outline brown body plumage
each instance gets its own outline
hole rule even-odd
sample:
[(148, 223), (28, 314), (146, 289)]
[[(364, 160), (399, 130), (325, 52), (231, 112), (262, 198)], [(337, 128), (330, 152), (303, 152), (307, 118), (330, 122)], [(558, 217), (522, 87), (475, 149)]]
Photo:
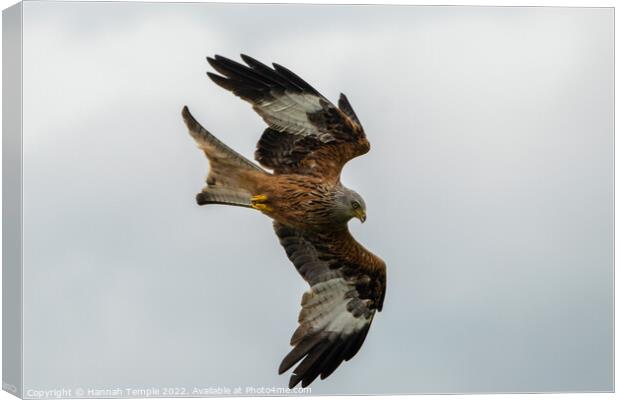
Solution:
[(305, 387), (318, 377), (326, 378), (344, 361), (354, 357), (364, 341), (375, 312), (382, 310), (386, 280), (385, 263), (358, 243), (349, 233), (347, 222), (354, 217), (364, 221), (366, 217), (364, 200), (358, 194), (342, 185), (339, 175), (346, 162), (369, 151), (370, 145), (359, 121), (346, 97), (341, 95), (337, 108), (307, 83), (286, 68), (276, 64), (271, 68), (247, 56), (241, 55), (247, 66), (219, 56), (207, 60), (220, 75), (208, 73), (214, 82), (252, 104), (253, 108), (269, 125), (258, 142), (255, 159), (273, 173), (261, 168), (226, 146), (202, 127), (185, 106), (183, 116), (191, 134), (209, 159), (210, 169), (206, 186), (196, 197), (198, 204), (225, 204), (255, 208), (273, 219), (275, 231), (288, 256), (304, 279), (310, 284), (310, 290), (303, 295), (298, 327), (291, 340), (292, 350), (281, 363), (279, 373), (284, 372), (299, 362), (288, 385), (292, 388), (300, 382)]

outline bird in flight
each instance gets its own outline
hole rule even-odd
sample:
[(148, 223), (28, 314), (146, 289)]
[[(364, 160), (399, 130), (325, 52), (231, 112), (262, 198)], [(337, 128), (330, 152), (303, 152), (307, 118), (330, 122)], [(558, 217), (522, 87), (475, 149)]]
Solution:
[(319, 376), (324, 379), (334, 372), (342, 362), (350, 360), (362, 346), (376, 312), (382, 309), (386, 288), (386, 267), (384, 261), (366, 249), (354, 239), (348, 229), (348, 221), (356, 217), (363, 223), (366, 219), (366, 205), (361, 196), (341, 183), (339, 175), (346, 162), (369, 151), (370, 145), (360, 122), (345, 95), (341, 94), (337, 107), (301, 78), (286, 68), (275, 63), (270, 67), (246, 55), (240, 55), (246, 65), (217, 55), (206, 60), (218, 74), (208, 72), (208, 76), (217, 84), (249, 103), (268, 125), (257, 144), (255, 158), (262, 168), (228, 147), (199, 124), (185, 105), (182, 115), (191, 135), (209, 160), (210, 169), (205, 186), (195, 199), (199, 205), (222, 204), (253, 208), (272, 218), (275, 232), (288, 257), (310, 288), (303, 294), (297, 328), (290, 341), (292, 348), (279, 365), (280, 375), (297, 364), (289, 381), (289, 389), (300, 383), (305, 388)]

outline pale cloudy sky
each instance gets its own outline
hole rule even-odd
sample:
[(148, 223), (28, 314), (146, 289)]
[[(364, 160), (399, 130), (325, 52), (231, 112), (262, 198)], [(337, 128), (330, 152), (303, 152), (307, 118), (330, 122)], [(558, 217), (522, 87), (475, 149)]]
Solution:
[(220, 54), (235, 58), (243, 52), (266, 62), (278, 62), (297, 72), (331, 100), (346, 92), (374, 145), (371, 153), (348, 164), (342, 179), (367, 199), (369, 219), (366, 224), (350, 223), (356, 237), (388, 262), (388, 288), (384, 311), (379, 314), (360, 353), (325, 381), (314, 382), (313, 394), (414, 393), (612, 390), (612, 313), (613, 9), (180, 4), (148, 3), (68, 3), (31, 1), (24, 5), (24, 368), (26, 389), (173, 386), (286, 386), (289, 375), (277, 376), (277, 366), (289, 347), (305, 285), (286, 258), (266, 217), (247, 209), (196, 206), (193, 195), (202, 187), (208, 164), (186, 132), (179, 113), (184, 104), (221, 140), (250, 158), (264, 125), (249, 106), (207, 80), (205, 55)]

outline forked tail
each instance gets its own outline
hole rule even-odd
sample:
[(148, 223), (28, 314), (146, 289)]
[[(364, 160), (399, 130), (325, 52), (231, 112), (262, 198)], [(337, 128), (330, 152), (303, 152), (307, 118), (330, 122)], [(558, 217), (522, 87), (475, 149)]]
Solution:
[(207, 179), (207, 186), (196, 196), (196, 200), (199, 205), (210, 204), (224, 204), (247, 207), (251, 207), (251, 198), (256, 192), (256, 185), (261, 176), (268, 173), (224, 144), (199, 124), (190, 113), (186, 105), (182, 111), (182, 115), (191, 135), (197, 143), (199, 148), (203, 150), (209, 160), (210, 170)]

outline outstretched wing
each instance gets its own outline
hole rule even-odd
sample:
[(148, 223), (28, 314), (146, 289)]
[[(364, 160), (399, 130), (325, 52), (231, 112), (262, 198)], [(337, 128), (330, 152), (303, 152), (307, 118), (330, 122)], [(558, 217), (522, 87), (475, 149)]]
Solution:
[(300, 382), (304, 388), (319, 376), (324, 380), (344, 361), (348, 361), (358, 352), (364, 341), (376, 311), (381, 311), (385, 294), (386, 274), (385, 265), (382, 260), (368, 251), (353, 239), (348, 230), (328, 233), (304, 232), (275, 222), (274, 229), (289, 258), (303, 278), (309, 283), (310, 288), (302, 297), (302, 309), (299, 315), (299, 325), (292, 337), (290, 344), (295, 347), (282, 361), (279, 370), (281, 374), (300, 362), (294, 370), (288, 386), (292, 388)]
[(247, 66), (218, 55), (207, 59), (210, 64), (220, 75), (209, 72), (209, 77), (217, 84), (252, 104), (254, 109), (269, 126), (264, 132), (257, 145), (255, 157), (263, 166), (273, 169), (275, 173), (288, 173), (311, 174), (338, 179), (342, 167), (348, 160), (368, 152), (370, 147), (362, 127), (346, 97), (342, 94), (337, 108), (305, 81), (289, 70), (277, 64), (271, 68), (248, 56), (240, 55)]

